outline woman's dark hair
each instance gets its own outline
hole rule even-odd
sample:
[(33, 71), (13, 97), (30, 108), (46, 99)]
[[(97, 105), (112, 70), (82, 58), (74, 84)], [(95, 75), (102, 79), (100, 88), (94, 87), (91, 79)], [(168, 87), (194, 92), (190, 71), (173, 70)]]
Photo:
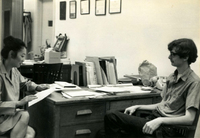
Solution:
[(174, 49), (175, 49), (175, 51), (180, 58), (184, 58), (188, 57), (188, 62), (189, 66), (190, 64), (195, 62), (198, 56), (197, 53), (197, 48), (194, 42), (193, 41), (193, 40), (185, 38), (180, 39), (176, 40), (175, 40), (168, 44), (168, 50), (171, 51)]
[(23, 48), (26, 48), (25, 43), (21, 40), (17, 38), (11, 37), (13, 36), (9, 36), (5, 38), (4, 37), (3, 44), (4, 42), (4, 46), (2, 50), (1, 51), (1, 55), (3, 59), (4, 60), (8, 58), (8, 55), (11, 50), (13, 51), (13, 58), (16, 58), (18, 51), (19, 51)]

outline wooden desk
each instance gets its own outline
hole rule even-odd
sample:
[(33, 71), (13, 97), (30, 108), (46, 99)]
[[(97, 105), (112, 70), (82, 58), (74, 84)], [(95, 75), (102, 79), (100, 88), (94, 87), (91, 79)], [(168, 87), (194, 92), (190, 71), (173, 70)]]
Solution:
[(60, 93), (54, 92), (50, 96), (29, 108), (30, 118), (30, 126), (33, 126), (36, 130), (38, 138), (95, 138), (96, 133), (99, 129), (103, 128), (104, 116), (108, 110), (117, 109), (123, 109), (132, 105), (145, 104), (158, 103), (161, 99), (160, 94), (156, 93), (144, 93), (126, 94), (115, 96), (106, 96), (94, 99), (82, 98), (75, 98), (67, 99), (62, 97)]
[[(61, 71), (60, 80), (61, 81), (71, 82), (71, 65), (67, 64), (63, 64)], [(33, 65), (21, 65), (21, 68), (20, 66), (19, 70), (23, 76), (31, 79), (33, 78)]]

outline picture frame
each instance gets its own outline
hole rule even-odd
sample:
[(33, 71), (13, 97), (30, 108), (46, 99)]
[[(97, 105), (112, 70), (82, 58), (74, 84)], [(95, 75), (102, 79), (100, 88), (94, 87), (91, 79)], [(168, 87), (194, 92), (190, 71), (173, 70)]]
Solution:
[(80, 13), (81, 15), (90, 14), (90, 0), (80, 0)]
[(106, 0), (95, 0), (95, 15), (97, 16), (106, 15)]
[(69, 15), (70, 19), (75, 19), (76, 17), (77, 5), (76, 1), (70, 1), (69, 6), (70, 6), (69, 9)]
[(60, 52), (62, 48), (64, 41), (64, 39), (58, 39), (55, 44), (53, 49), (58, 52)]
[(68, 43), (68, 39), (66, 35), (64, 36), (62, 36), (61, 34), (55, 38), (57, 38), (57, 40), (53, 48), (53, 50), (58, 51), (56, 52), (61, 52), (66, 49), (67, 43)]
[(121, 10), (122, 0), (109, 0), (109, 13), (112, 14), (121, 13)]
[(66, 1), (61, 1), (60, 4), (60, 20), (66, 20), (66, 5), (67, 5)]

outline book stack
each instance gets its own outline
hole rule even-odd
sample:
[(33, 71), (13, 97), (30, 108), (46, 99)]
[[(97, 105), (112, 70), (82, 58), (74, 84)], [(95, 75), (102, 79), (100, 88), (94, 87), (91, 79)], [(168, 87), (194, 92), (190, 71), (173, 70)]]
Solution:
[(86, 57), (85, 61), (83, 62), (76, 61), (75, 64), (79, 65), (79, 79), (81, 85), (79, 86), (97, 85), (102, 85), (117, 84), (118, 82), (117, 72), (116, 65), (116, 61), (115, 57)]

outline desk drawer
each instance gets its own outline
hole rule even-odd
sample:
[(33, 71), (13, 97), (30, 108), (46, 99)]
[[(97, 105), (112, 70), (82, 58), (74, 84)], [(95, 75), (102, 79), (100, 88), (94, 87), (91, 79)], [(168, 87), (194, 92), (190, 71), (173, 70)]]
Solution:
[(60, 128), (60, 133), (59, 131), (60, 135), (59, 138), (94, 138), (97, 132), (102, 128), (103, 128), (103, 122), (99, 122), (97, 123), (92, 123), (80, 125), (73, 126), (63, 127)]
[(144, 98), (142, 99), (135, 99), (131, 100), (117, 101), (111, 101), (110, 104), (109, 109), (112, 110), (124, 109), (130, 106), (135, 105), (148, 104), (152, 104), (153, 101), (152, 98)]
[(60, 110), (60, 126), (70, 125), (75, 124), (85, 123), (93, 121), (103, 120), (103, 118), (105, 114), (106, 110), (106, 106), (105, 103), (91, 103), (85, 104), (81, 103), (79, 104), (66, 106), (62, 106)]

